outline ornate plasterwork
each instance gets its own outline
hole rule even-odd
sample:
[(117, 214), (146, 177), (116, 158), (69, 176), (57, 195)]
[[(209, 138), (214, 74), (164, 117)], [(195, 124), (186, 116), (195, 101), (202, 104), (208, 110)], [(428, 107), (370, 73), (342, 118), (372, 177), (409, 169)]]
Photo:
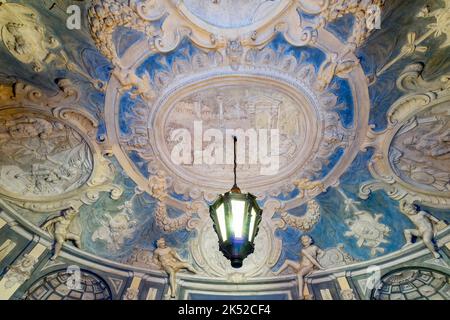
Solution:
[[(246, 1), (245, 6), (264, 7), (264, 14), (249, 24), (233, 27), (226, 23), (222, 27), (208, 22), (197, 16), (204, 16), (205, 10), (211, 13), (204, 5), (194, 5), (190, 1), (160, 0), (129, 0), (128, 3), (116, 0), (97, 0), (91, 7), (88, 14), (91, 34), (98, 48), (116, 67), (114, 74), (124, 87), (131, 88), (145, 98), (155, 98), (154, 89), (147, 74), (142, 77), (137, 76), (124, 65), (123, 59), (119, 57), (113, 40), (114, 33), (118, 27), (125, 27), (143, 33), (147, 38), (146, 51), (165, 53), (175, 50), (184, 38), (188, 37), (195, 45), (206, 50), (213, 50), (220, 53), (227, 64), (236, 70), (242, 64), (247, 52), (254, 48), (261, 48), (268, 44), (280, 32), (291, 46), (316, 46), (326, 51), (327, 57), (320, 67), (316, 89), (323, 91), (328, 87), (335, 76), (346, 77), (359, 65), (359, 60), (354, 56), (355, 51), (374, 29), (374, 19), (379, 19), (384, 0), (356, 1), (337, 1), (287, 0), (269, 1), (255, 0), (251, 2)], [(326, 24), (348, 14), (353, 15), (355, 19), (351, 34), (342, 44), (325, 29)], [(224, 11), (220, 16), (224, 19), (236, 16), (236, 11), (231, 3), (227, 1), (217, 5), (216, 11)], [(312, 15), (313, 19), (304, 19), (300, 13)], [(203, 12), (196, 15), (194, 11)], [(249, 11), (241, 13), (249, 15)]]
[(445, 40), (440, 47), (445, 48), (450, 45), (450, 0), (444, 0), (444, 7), (431, 11), (430, 5), (424, 6), (420, 12), (415, 16), (418, 18), (434, 18), (435, 22), (428, 25), (424, 33), (419, 36), (414, 32), (408, 32), (406, 42), (400, 50), (399, 54), (389, 61), (375, 73), (378, 77), (384, 73), (400, 60), (406, 57), (411, 56), (415, 53), (424, 53), (430, 49), (422, 44), (431, 37), (437, 38), (438, 37), (444, 36)]
[(0, 245), (0, 262), (14, 249), (17, 244), (13, 241), (10, 239), (9, 239), (5, 241)]
[[(158, 0), (131, 0), (127, 3), (115, 0), (101, 0), (94, 3), (89, 12), (89, 18), (92, 36), (105, 56), (120, 65), (113, 41), (114, 30), (119, 26), (124, 26), (144, 33), (151, 38), (151, 46), (158, 52), (168, 52), (174, 50), (186, 35), (199, 47), (226, 51), (228, 47), (238, 44), (244, 46), (262, 46), (268, 43), (278, 32), (282, 33), (287, 41), (294, 46), (313, 44), (316, 40), (319, 32), (325, 25), (347, 14), (354, 14), (355, 22), (351, 35), (347, 40), (351, 51), (361, 44), (372, 30), (371, 26), (380, 9), (385, 0), (352, 1), (276, 0), (278, 1), (251, 0), (241, 4), (227, 0), (222, 1)], [(304, 12), (314, 16), (314, 19), (304, 19), (298, 12)], [(159, 30), (152, 23), (157, 21), (163, 21)]]
[(280, 214), (282, 221), (288, 225), (296, 229), (306, 232), (311, 230), (318, 222), (320, 218), (320, 207), (318, 203), (314, 200), (310, 200), (307, 204), (307, 209), (305, 214), (301, 216), (295, 216), (290, 214), (286, 211), (282, 211)]
[(80, 94), (77, 88), (73, 86), (69, 80), (62, 79), (57, 82), (60, 89), (58, 94), (52, 96), (29, 85), (17, 83), (12, 86), (3, 86), (1, 90), (9, 95), (8, 99), (0, 99), (0, 120), (1, 124), (0, 145), (3, 154), (1, 158), (2, 166), (0, 176), (0, 192), (4, 198), (20, 206), (39, 212), (57, 211), (72, 206), (77, 208), (83, 204), (90, 204), (97, 200), (101, 191), (109, 191), (115, 200), (123, 193), (120, 187), (113, 185), (114, 170), (110, 162), (104, 158), (102, 147), (96, 142), (97, 122), (86, 112), (76, 108)]
[(369, 211), (358, 211), (354, 213), (354, 218), (345, 220), (345, 222), (349, 229), (345, 234), (346, 237), (356, 237), (358, 247), (369, 247), (371, 256), (375, 256), (379, 253), (382, 253), (386, 250), (380, 246), (383, 244), (390, 242), (384, 238), (390, 234), (390, 228), (380, 222), (383, 215), (379, 214), (372, 215)]
[(39, 258), (29, 254), (25, 254), (14, 263), (14, 264), (10, 266), (8, 271), (5, 275), (3, 279), (4, 280), (3, 289), (9, 289), (19, 283), (22, 284), (30, 278), (33, 270)]
[(289, 3), (289, 1), (281, 0), (223, 0), (219, 1), (211, 0), (183, 0), (183, 8), (205, 23), (218, 28), (240, 28), (249, 26), (267, 18), (273, 17)]
[(275, 230), (285, 224), (278, 220), (272, 220), (275, 211), (281, 209), (281, 204), (276, 201), (268, 201), (263, 208), (264, 211), (263, 220), (260, 225), (258, 233), (255, 239), (255, 252), (249, 256), (244, 260), (243, 265), (240, 269), (233, 269), (228, 261), (219, 250), (219, 244), (217, 235), (214, 230), (211, 220), (206, 218), (209, 215), (208, 208), (204, 205), (198, 209), (199, 219), (196, 226), (197, 230), (197, 237), (191, 240), (189, 246), (192, 257), (200, 272), (209, 276), (226, 278), (230, 282), (245, 282), (248, 278), (262, 276), (266, 276), (271, 274), (271, 269), (277, 262), (281, 254), (282, 244), (281, 239), (275, 237)]
[[(302, 153), (302, 141), (315, 139), (307, 134), (314, 133), (315, 128), (308, 129), (308, 124), (312, 122), (308, 117), (315, 113), (302, 101), (295, 101), (281, 90), (274, 89), (271, 85), (249, 80), (242, 80), (238, 78), (226, 81), (220, 80), (220, 86), (208, 86), (199, 90), (187, 88), (188, 94), (172, 102), (166, 115), (158, 116), (155, 123), (160, 119), (164, 119), (163, 129), (164, 139), (163, 152), (169, 154), (178, 143), (178, 139), (170, 139), (177, 130), (188, 130), (194, 138), (195, 123), (201, 123), (203, 131), (216, 128), (225, 132), (225, 128), (240, 128), (246, 131), (253, 128), (258, 129), (278, 129), (281, 136), (279, 165), (278, 176), (284, 176), (288, 165), (292, 163), (300, 163), (299, 158)], [(233, 179), (231, 165), (217, 165), (213, 163), (209, 166), (190, 164), (183, 164), (187, 181), (192, 181), (192, 177), (204, 180), (202, 184), (205, 188), (210, 187), (210, 183), (231, 184)], [(260, 163), (251, 164), (238, 166), (239, 178), (247, 184), (252, 184), (253, 177), (259, 177), (262, 167)], [(173, 173), (177, 168), (170, 168)], [(166, 164), (170, 167), (170, 161)], [(193, 187), (189, 186), (190, 191)]]
[(137, 222), (133, 217), (132, 205), (132, 201), (126, 201), (124, 205), (117, 207), (121, 211), (114, 216), (112, 216), (108, 213), (102, 217), (101, 226), (94, 230), (91, 236), (92, 241), (102, 240), (105, 241), (107, 248), (112, 252), (116, 252), (122, 248), (126, 240), (132, 237), (135, 232), (136, 232)]
[(32, 9), (19, 4), (7, 3), (3, 3), (0, 9), (0, 19), (1, 37), (5, 46), (12, 55), (18, 60), (26, 64), (31, 64), (34, 71), (37, 72), (43, 71), (47, 63), (54, 59), (53, 49), (59, 47), (60, 45), (56, 38), (48, 34), (38, 19), (38, 14)]
[[(347, 46), (346, 50), (354, 52), (355, 49), (363, 44), (373, 30), (376, 29), (376, 25), (381, 22), (381, 10), (385, 2), (384, 0), (337, 0), (333, 1), (325, 0), (297, 0), (298, 8), (303, 12), (315, 16), (315, 30), (319, 29), (327, 24), (347, 15), (352, 15), (354, 19), (353, 25), (346, 40)], [(341, 56), (345, 56), (345, 52)], [(343, 64), (348, 64), (348, 62)]]
[[(194, 121), (201, 122), (204, 131), (211, 128), (222, 129), (225, 137), (225, 130), (230, 128), (251, 129), (278, 129), (280, 133), (280, 168), (275, 175), (261, 175), (262, 164), (258, 163), (249, 167), (239, 166), (238, 170), (242, 173), (242, 187), (249, 189), (263, 197), (294, 189), (293, 181), (306, 177), (311, 178), (318, 174), (326, 160), (338, 148), (346, 148), (351, 142), (355, 134), (353, 130), (346, 130), (339, 124), (339, 115), (335, 112), (337, 97), (331, 93), (315, 94), (313, 90), (315, 79), (313, 67), (296, 62), (295, 58), (285, 61), (296, 78), (290, 78), (274, 70), (270, 73), (256, 66), (266, 57), (276, 57), (276, 52), (269, 49), (248, 56), (248, 68), (240, 67), (243, 73), (235, 74), (224, 68), (202, 72), (194, 81), (188, 72), (183, 82), (182, 74), (176, 75), (178, 81), (173, 85), (169, 85), (172, 75), (166, 78), (165, 86), (158, 93), (159, 98), (151, 106), (141, 105), (130, 118), (133, 134), (122, 137), (123, 150), (136, 152), (149, 163), (151, 173), (164, 168), (172, 178), (168, 186), (171, 191), (197, 199), (203, 196), (205, 191), (212, 193), (222, 190), (224, 185), (232, 184), (231, 166), (216, 164), (209, 165), (190, 163), (181, 166), (174, 164), (170, 154), (177, 141), (171, 138), (173, 130), (186, 129), (194, 140)], [(280, 189), (276, 182), (286, 179), (292, 181), (290, 186), (288, 181)], [(195, 71), (194, 67), (184, 64), (183, 71)], [(274, 64), (286, 67), (282, 61)], [(179, 65), (184, 62), (180, 58)]]
[(392, 271), (380, 279), (378, 286), (373, 289), (371, 296), (372, 300), (448, 300), (450, 296), (448, 289), (442, 289), (448, 286), (449, 279), (448, 274), (444, 273), (433, 268), (419, 268), (415, 267), (404, 268)]
[(334, 248), (328, 248), (323, 250), (324, 254), (320, 257), (318, 257), (318, 261), (323, 268), (327, 269), (334, 268), (351, 264), (357, 263), (359, 261), (354, 258), (344, 250), (344, 244), (339, 244)]
[(397, 200), (417, 201), (431, 206), (445, 208), (450, 207), (450, 177), (448, 170), (450, 163), (449, 156), (450, 148), (449, 143), (450, 117), (448, 105), (450, 100), (450, 76), (444, 76), (432, 82), (425, 81), (422, 77), (423, 64), (413, 64), (406, 68), (397, 81), (398, 88), (407, 93), (393, 104), (388, 112), (388, 128), (380, 133), (370, 132), (366, 146), (375, 148), (375, 152), (369, 164), (369, 168), (373, 176), (377, 181), (369, 182), (361, 186), (360, 197), (367, 198), (372, 190), (383, 189), (393, 198)]
[[(370, 32), (365, 25), (369, 6), (380, 1), (358, 1), (350, 6), (342, 2), (331, 5), (327, 2), (279, 0), (273, 10), (239, 26), (227, 27), (205, 21), (197, 10), (189, 1), (109, 1), (95, 1), (88, 13), (92, 36), (99, 50), (112, 62), (114, 69), (107, 87), (105, 117), (109, 146), (128, 176), (137, 184), (139, 189), (148, 193), (156, 199), (155, 220), (158, 227), (166, 233), (184, 229), (197, 231), (190, 245), (192, 261), (206, 275), (227, 278), (231, 281), (241, 281), (250, 277), (267, 275), (281, 255), (281, 239), (274, 238), (275, 230), (289, 226), (304, 231), (311, 230), (320, 219), (320, 206), (312, 199), (330, 186), (334, 186), (359, 152), (368, 127), (369, 103), (366, 78), (354, 53), (355, 48), (362, 42), (355, 40), (341, 41), (325, 28), (326, 23), (346, 14), (357, 14), (359, 19), (352, 34), (366, 35)], [(266, 220), (262, 223), (257, 245), (265, 248), (248, 258), (242, 273), (233, 271), (224, 257), (215, 257), (217, 240), (211, 227), (205, 200), (210, 201), (230, 186), (229, 167), (210, 169), (215, 177), (207, 176), (208, 171), (201, 167), (191, 171), (171, 164), (167, 137), (175, 125), (188, 129), (193, 119), (188, 117), (204, 100), (209, 108), (204, 114), (212, 113), (220, 118), (218, 95), (223, 97), (223, 104), (234, 97), (246, 97), (245, 91), (249, 92), (246, 101), (238, 101), (244, 114), (248, 114), (248, 105), (264, 106), (264, 102), (282, 101), (285, 105), (278, 109), (298, 112), (296, 117), (284, 118), (279, 127), (287, 129), (288, 137), (283, 143), (294, 140), (294, 147), (285, 149), (290, 157), (282, 167), (282, 176), (257, 177), (243, 180), (241, 187), (266, 200), (264, 208)], [(121, 26), (141, 32), (144, 36), (119, 55), (114, 44), (114, 32)], [(338, 85), (332, 86), (336, 77), (345, 78), (353, 102), (345, 106), (338, 103)], [(134, 99), (131, 112), (126, 112), (128, 133), (124, 133), (118, 123), (121, 100)], [(321, 57), (307, 57), (307, 53), (291, 54), (289, 46), (307, 46), (315, 48)], [(338, 113), (346, 108), (352, 113), (353, 122), (345, 128)], [(184, 48), (169, 58), (169, 53), (176, 50), (186, 37), (193, 44), (192, 50)], [(306, 203), (306, 213), (302, 216), (292, 215), (289, 210)], [(277, 47), (267, 46), (280, 33), (287, 43)], [(287, 195), (296, 189), (299, 194), (286, 201), (274, 201), (273, 198)], [(342, 153), (340, 160), (323, 170), (338, 150)], [(183, 214), (172, 218), (167, 211), (171, 207), (181, 210)], [(155, 59), (154, 69), (143, 68), (148, 58)], [(132, 160), (131, 154), (145, 164), (144, 169)], [(302, 128), (303, 136), (294, 135), (296, 126)], [(211, 128), (217, 125), (200, 117)], [(275, 212), (281, 213), (279, 218), (271, 219)], [(304, 18), (300, 12), (308, 13), (309, 19)], [(181, 110), (187, 110), (184, 119)], [(228, 2), (221, 3), (226, 8)]]
[[(174, 50), (179, 44), (183, 37), (187, 36), (197, 45), (201, 48), (226, 50), (232, 44), (259, 46), (265, 44), (272, 39), (276, 32), (282, 32), (287, 40), (294, 45), (304, 45), (314, 40), (318, 32), (310, 25), (302, 22), (296, 10), (297, 6), (296, 1), (288, 0), (281, 0), (276, 11), (266, 15), (258, 21), (247, 26), (234, 28), (220, 27), (208, 23), (192, 13), (193, 6), (187, 5), (182, 1), (148, 0), (141, 1), (132, 0), (127, 4), (117, 1), (109, 0), (107, 1), (98, 1), (90, 8), (89, 15), (92, 35), (98, 46), (102, 48), (102, 53), (112, 60), (119, 62), (112, 38), (115, 29), (119, 26), (125, 26), (147, 34), (151, 39), (151, 46), (158, 52), (168, 52)], [(159, 20), (163, 21), (159, 31), (152, 23)]]
[[(139, 15), (140, 10), (136, 6), (135, 1), (132, 1), (131, 5), (115, 0), (98, 0), (93, 3), (88, 13), (89, 22), (91, 29), (91, 33), (94, 40), (101, 53), (115, 64), (119, 63), (115, 46), (113, 40), (113, 34), (115, 29), (120, 26), (129, 27), (142, 32), (149, 36), (153, 36), (155, 29), (145, 20)], [(148, 1), (149, 8), (155, 8), (154, 1)], [(157, 14), (155, 18), (160, 18), (164, 15)]]
[(348, 228), (348, 230), (343, 234), (347, 237), (352, 237), (356, 239), (356, 243), (358, 247), (366, 247), (370, 249), (370, 254), (374, 256), (385, 251), (385, 250), (381, 245), (390, 243), (388, 237), (392, 230), (386, 225), (381, 222), (383, 215), (382, 213), (373, 214), (365, 210), (361, 210), (359, 207), (360, 203), (347, 196), (345, 192), (339, 187), (336, 189), (342, 197), (346, 206), (344, 210), (347, 212), (352, 214), (352, 216), (344, 221)]

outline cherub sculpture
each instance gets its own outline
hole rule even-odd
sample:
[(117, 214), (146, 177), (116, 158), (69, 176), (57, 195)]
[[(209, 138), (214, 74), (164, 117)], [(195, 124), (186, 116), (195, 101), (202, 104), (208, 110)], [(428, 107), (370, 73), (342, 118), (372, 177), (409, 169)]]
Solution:
[(403, 213), (407, 215), (409, 219), (413, 222), (417, 229), (410, 229), (404, 230), (404, 234), (406, 241), (405, 246), (411, 245), (413, 237), (421, 238), (426, 246), (431, 252), (436, 259), (440, 258), (440, 255), (437, 250), (433, 241), (437, 229), (445, 223), (436, 218), (429, 213), (420, 209), (418, 205), (404, 201), (400, 201), (400, 209)]
[(190, 264), (182, 259), (178, 254), (175, 249), (167, 246), (164, 238), (160, 238), (157, 242), (157, 247), (153, 254), (153, 262), (158, 265), (169, 275), (169, 279), (170, 293), (171, 298), (175, 298), (176, 292), (176, 273), (183, 269), (187, 270), (195, 274), (196, 272)]
[(308, 235), (304, 235), (300, 238), (303, 248), (301, 251), (301, 259), (299, 263), (291, 260), (286, 260), (280, 268), (273, 274), (277, 275), (281, 274), (284, 270), (290, 267), (295, 271), (297, 275), (298, 283), (299, 299), (302, 300), (304, 299), (303, 293), (304, 291), (304, 277), (311, 273), (316, 269), (325, 270), (316, 259), (324, 254), (324, 253), (318, 246), (314, 245), (313, 239)]
[(72, 241), (75, 243), (76, 247), (80, 248), (81, 246), (80, 236), (70, 231), (70, 227), (74, 219), (78, 212), (75, 208), (69, 207), (61, 212), (60, 216), (53, 218), (47, 221), (42, 225), (42, 229), (43, 229), (53, 236), (55, 240), (53, 256), (49, 259), (54, 260), (58, 257), (62, 247), (65, 241)]

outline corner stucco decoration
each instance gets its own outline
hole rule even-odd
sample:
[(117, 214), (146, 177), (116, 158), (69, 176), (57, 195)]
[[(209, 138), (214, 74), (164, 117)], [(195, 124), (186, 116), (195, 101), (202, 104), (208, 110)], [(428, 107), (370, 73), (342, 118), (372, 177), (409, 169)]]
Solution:
[(61, 210), (71, 206), (77, 208), (84, 204), (93, 204), (98, 198), (100, 192), (110, 192), (112, 199), (118, 199), (122, 193), (122, 188), (113, 184), (114, 170), (112, 164), (102, 155), (106, 152), (96, 141), (97, 121), (89, 114), (77, 105), (80, 93), (68, 79), (60, 79), (57, 83), (60, 91), (55, 95), (51, 96), (29, 85), (20, 82), (13, 85), (0, 85), (0, 148), (1, 152), (0, 195), (5, 200), (36, 212), (45, 212)]
[(450, 166), (450, 114), (449, 110), (450, 96), (450, 75), (445, 75), (436, 80), (430, 82), (423, 80), (422, 73), (424, 67), (420, 62), (406, 67), (397, 81), (398, 88), (406, 94), (395, 102), (387, 112), (388, 122), (387, 129), (381, 132), (370, 131), (365, 146), (375, 148), (374, 154), (369, 164), (371, 175), (377, 180), (368, 182), (360, 186), (360, 197), (366, 199), (372, 191), (381, 189), (386, 191), (389, 196), (397, 200), (416, 201), (436, 208), (450, 208), (450, 174), (447, 170)]
[[(331, 186), (337, 186), (340, 177), (356, 157), (367, 134), (370, 105), (366, 77), (355, 54), (356, 49), (370, 33), (366, 21), (370, 16), (370, 5), (382, 5), (383, 1), (326, 1), (285, 0), (273, 1), (242, 1), (244, 19), (238, 19), (239, 25), (232, 25), (237, 19), (229, 6), (230, 2), (153, 0), (136, 1), (95, 0), (88, 12), (91, 34), (100, 52), (112, 62), (114, 69), (106, 90), (105, 107), (105, 120), (110, 148), (129, 177), (144, 191), (158, 199), (155, 216), (159, 227), (167, 233), (182, 229), (198, 231), (190, 244), (192, 257), (201, 270), (210, 275), (231, 277), (233, 282), (239, 278), (267, 275), (281, 255), (281, 240), (274, 236), (276, 228), (284, 229), (289, 226), (305, 231), (311, 230), (320, 219), (320, 206), (312, 199)], [(218, 251), (199, 245), (207, 243), (216, 245), (205, 201), (212, 201), (231, 180), (226, 169), (207, 173), (218, 174), (217, 178), (208, 177), (202, 170), (190, 170), (170, 163), (169, 150), (166, 138), (171, 128), (193, 122), (179, 114), (179, 121), (173, 121), (172, 112), (178, 103), (189, 111), (200, 97), (215, 99), (211, 105), (220, 105), (220, 95), (213, 90), (226, 88), (231, 95), (243, 96), (240, 92), (245, 85), (249, 87), (248, 106), (282, 98), (295, 101), (300, 119), (308, 130), (298, 130), (310, 134), (304, 146), (299, 147), (288, 162), (282, 176), (253, 180), (245, 178), (242, 187), (254, 193), (272, 209), (264, 209), (268, 217), (263, 221), (256, 245), (264, 246), (263, 255), (251, 258), (241, 273), (235, 275), (224, 260), (221, 266), (210, 255)], [(338, 110), (341, 106), (331, 84), (335, 76), (348, 81), (353, 99), (354, 123), (347, 128), (342, 125)], [(189, 39), (198, 50), (192, 54), (178, 55), (166, 68), (136, 73), (136, 69), (153, 55), (166, 59), (164, 53), (175, 51), (184, 39)], [(308, 46), (324, 52), (324, 60), (316, 69), (304, 56), (284, 55), (282, 45), (278, 50), (267, 46), (279, 34), (293, 47)], [(326, 29), (326, 24), (346, 14), (354, 14), (356, 21), (348, 39), (341, 41)], [(119, 55), (114, 42), (114, 33), (120, 26), (140, 32), (145, 35)], [(129, 115), (130, 135), (120, 132), (117, 116), (121, 98), (126, 93), (137, 102)], [(344, 149), (344, 154), (331, 172), (321, 179), (314, 178), (337, 149)], [(136, 154), (148, 165), (148, 176), (137, 168), (129, 156), (130, 152)], [(211, 20), (209, 12), (227, 14), (231, 24), (225, 25)], [(306, 203), (309, 210), (301, 217), (293, 216), (287, 211)], [(281, 193), (286, 193), (299, 189), (299, 195), (287, 201), (274, 200)], [(186, 213), (176, 218), (170, 218), (167, 211), (169, 205)], [(274, 212), (282, 212), (281, 218), (272, 220)], [(251, 85), (263, 92), (253, 95)], [(179, 195), (190, 201), (181, 200), (173, 194)], [(309, 14), (307, 20), (302, 13)]]

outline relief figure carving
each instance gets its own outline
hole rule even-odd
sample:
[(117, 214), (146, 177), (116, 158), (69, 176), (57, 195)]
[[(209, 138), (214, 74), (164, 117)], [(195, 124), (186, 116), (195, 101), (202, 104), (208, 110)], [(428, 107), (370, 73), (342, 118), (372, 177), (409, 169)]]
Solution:
[(11, 190), (24, 196), (50, 195), (59, 194), (76, 189), (86, 182), (90, 175), (93, 167), (92, 155), (86, 142), (76, 131), (60, 122), (28, 114), (19, 114), (14, 116), (0, 116), (0, 123), (0, 168), (0, 186), (7, 190)]

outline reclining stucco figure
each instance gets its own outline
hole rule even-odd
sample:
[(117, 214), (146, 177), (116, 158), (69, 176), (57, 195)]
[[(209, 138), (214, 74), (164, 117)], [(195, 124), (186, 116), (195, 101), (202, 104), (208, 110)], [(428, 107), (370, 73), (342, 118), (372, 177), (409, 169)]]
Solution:
[(314, 245), (314, 240), (308, 235), (304, 235), (300, 238), (303, 248), (301, 251), (301, 259), (299, 263), (291, 260), (286, 260), (280, 268), (273, 274), (278, 275), (288, 268), (290, 267), (296, 272), (297, 276), (298, 283), (299, 299), (302, 300), (304, 299), (303, 291), (304, 293), (304, 277), (318, 269), (323, 270), (323, 268), (316, 259), (324, 254), (324, 253), (318, 246)]
[(55, 238), (55, 242), (53, 252), (53, 256), (49, 259), (54, 260), (59, 256), (61, 249), (63, 245), (66, 241), (73, 241), (78, 248), (82, 247), (81, 246), (81, 240), (79, 235), (72, 232), (71, 233), (70, 226), (78, 212), (75, 208), (71, 207), (61, 211), (61, 215), (57, 217), (52, 218), (47, 221), (42, 225), (42, 229), (46, 231)]

